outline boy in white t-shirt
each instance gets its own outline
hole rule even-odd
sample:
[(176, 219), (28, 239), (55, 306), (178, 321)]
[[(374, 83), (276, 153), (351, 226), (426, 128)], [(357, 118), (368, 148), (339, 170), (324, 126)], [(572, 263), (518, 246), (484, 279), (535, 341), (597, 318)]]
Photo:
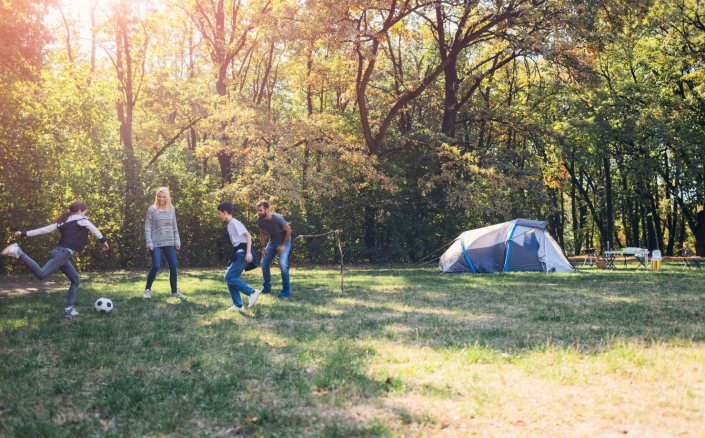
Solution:
[(232, 217), (233, 207), (230, 202), (225, 201), (219, 204), (217, 208), (219, 217), (226, 224), (232, 245), (232, 252), (230, 264), (224, 278), (227, 283), (234, 305), (226, 310), (231, 311), (237, 311), (246, 314), (240, 294), (241, 293), (249, 296), (249, 301), (248, 308), (254, 306), (262, 290), (256, 290), (248, 285), (239, 278), (246, 266), (253, 261), (252, 250), (252, 241), (251, 236), (242, 223)]

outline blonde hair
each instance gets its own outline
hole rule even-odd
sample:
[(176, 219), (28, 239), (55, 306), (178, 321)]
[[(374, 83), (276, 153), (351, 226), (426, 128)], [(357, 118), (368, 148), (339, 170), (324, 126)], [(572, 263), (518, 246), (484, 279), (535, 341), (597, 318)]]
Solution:
[(155, 200), (153, 205), (158, 211), (159, 207), (158, 195), (160, 192), (165, 194), (166, 198), (166, 209), (170, 211), (173, 207), (171, 201), (169, 190), (167, 187), (160, 187), (157, 191), (155, 195)]

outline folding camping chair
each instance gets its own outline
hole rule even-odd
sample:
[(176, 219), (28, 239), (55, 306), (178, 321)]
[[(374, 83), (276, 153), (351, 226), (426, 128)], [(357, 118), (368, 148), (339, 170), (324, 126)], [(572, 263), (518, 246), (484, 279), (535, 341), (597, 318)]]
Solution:
[(595, 248), (585, 248), (584, 252), (585, 256), (584, 261), (582, 266), (585, 266), (586, 262), (587, 264), (588, 262), (589, 266), (593, 266), (595, 261), (595, 255), (596, 251)]
[(640, 264), (644, 269), (648, 270), (648, 251), (647, 253), (641, 254), (635, 254), (634, 256)]
[(604, 256), (605, 262), (605, 269), (616, 269), (616, 267), (614, 263), (616, 258), (616, 254), (610, 254), (611, 250), (610, 241), (606, 241), (606, 243), (603, 258)]
[(685, 247), (682, 253), (684, 262), (683, 271), (686, 267), (690, 270), (691, 269), (689, 261), (695, 264), (695, 270), (700, 270), (700, 263), (699, 265), (700, 258), (695, 256), (692, 251), (689, 247)]

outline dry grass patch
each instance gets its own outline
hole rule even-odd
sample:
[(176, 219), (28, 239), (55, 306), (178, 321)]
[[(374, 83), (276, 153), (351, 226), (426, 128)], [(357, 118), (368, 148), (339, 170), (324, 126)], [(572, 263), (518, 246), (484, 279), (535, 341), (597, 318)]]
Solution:
[(703, 416), (705, 401), (705, 375), (701, 364), (705, 362), (705, 349), (702, 344), (688, 348), (675, 348), (663, 345), (626, 345), (594, 355), (582, 355), (574, 351), (552, 348), (548, 351), (535, 351), (512, 356), (487, 354), (482, 358), (476, 357), (480, 350), (464, 353), (442, 353), (426, 347), (416, 348), (400, 344), (388, 345), (370, 366), (371, 375), (396, 382), (391, 392), (368, 404), (355, 408), (366, 415), (392, 419), (399, 434), (422, 432), (432, 436), (463, 436), (467, 434), (483, 436), (604, 436), (630, 434), (641, 436), (671, 436), (676, 431), (686, 436), (701, 436), (705, 431)]
[[(666, 269), (657, 273), (587, 270), (577, 275), (525, 273), (498, 275), (440, 275), (433, 269), (406, 270), (364, 269), (346, 271), (346, 293), (341, 297), (336, 269), (292, 269), (292, 299), (262, 296), (248, 318), (224, 310), (233, 305), (222, 280), (223, 270), (183, 271), (179, 287), (189, 298), (184, 301), (167, 299), (168, 283), (160, 277), (153, 300), (141, 300), (144, 273), (102, 273), (83, 283), (76, 303), (81, 316), (69, 322), (60, 319), (64, 293), (0, 295), (0, 435), (17, 436), (325, 436), (626, 436), (704, 436), (705, 293), (702, 289), (702, 275)], [(106, 317), (89, 310), (99, 296), (111, 297), (117, 309)], [(246, 281), (257, 285), (260, 277), (248, 273)]]

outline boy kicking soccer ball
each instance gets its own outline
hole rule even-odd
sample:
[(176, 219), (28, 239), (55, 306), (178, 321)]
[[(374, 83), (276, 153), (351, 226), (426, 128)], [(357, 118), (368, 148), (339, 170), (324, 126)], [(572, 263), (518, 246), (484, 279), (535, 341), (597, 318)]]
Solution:
[(247, 314), (244, 308), (240, 292), (249, 296), (249, 301), (248, 308), (254, 306), (262, 290), (256, 290), (248, 285), (239, 278), (247, 265), (253, 261), (252, 250), (252, 237), (242, 223), (232, 217), (233, 207), (230, 202), (225, 201), (219, 204), (217, 208), (219, 217), (227, 226), (232, 245), (232, 251), (230, 265), (224, 277), (226, 282), (234, 304), (228, 311), (239, 311), (240, 313)]

